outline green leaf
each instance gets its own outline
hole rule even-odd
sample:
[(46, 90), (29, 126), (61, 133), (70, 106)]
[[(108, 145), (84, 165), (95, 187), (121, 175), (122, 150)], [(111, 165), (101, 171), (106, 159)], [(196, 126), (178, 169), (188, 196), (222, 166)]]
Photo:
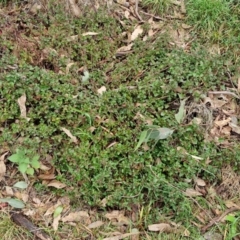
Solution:
[(21, 173), (25, 173), (28, 167), (28, 164), (24, 163), (20, 163), (19, 166), (19, 168), (18, 168)]
[(16, 183), (13, 185), (13, 187), (22, 189), (26, 189), (28, 186), (28, 184), (24, 181), (20, 181)]
[(30, 159), (28, 157), (24, 157), (23, 160), (22, 158), (20, 162), (19, 160), (19, 164), (23, 163), (28, 164), (30, 163)]
[(165, 127), (161, 128), (158, 129), (159, 133), (159, 137), (158, 138), (159, 140), (168, 138), (170, 136), (173, 134), (174, 130), (167, 128), (163, 128)]
[(11, 155), (9, 158), (8, 156), (8, 160), (9, 160), (14, 163), (18, 163), (20, 158), (19, 159), (19, 155), (18, 154), (15, 154)]
[(227, 215), (225, 218), (225, 220), (226, 220), (233, 223), (236, 219), (236, 217), (231, 215)]
[(63, 207), (61, 206), (59, 206), (55, 209), (53, 217), (55, 218), (59, 216), (63, 210)]
[(31, 166), (36, 169), (40, 168), (39, 156), (37, 155), (35, 156), (34, 156), (31, 162)]
[(25, 206), (25, 205), (21, 200), (9, 198), (0, 198), (0, 202), (6, 202), (10, 205), (15, 208), (24, 208)]
[(86, 71), (88, 70), (84, 71), (84, 76), (82, 76), (82, 81), (83, 83), (87, 83), (89, 79), (90, 76), (88, 71)]
[(186, 101), (188, 98), (185, 99), (180, 102), (180, 105), (179, 110), (177, 114), (175, 114), (175, 118), (176, 120), (179, 124), (184, 120), (185, 114), (185, 105)]
[(28, 167), (26, 171), (27, 174), (32, 175), (34, 174), (34, 169), (30, 167)]
[(144, 130), (146, 131), (142, 131), (137, 145), (134, 151), (135, 151), (140, 147), (142, 143), (146, 141), (148, 133), (148, 130)]

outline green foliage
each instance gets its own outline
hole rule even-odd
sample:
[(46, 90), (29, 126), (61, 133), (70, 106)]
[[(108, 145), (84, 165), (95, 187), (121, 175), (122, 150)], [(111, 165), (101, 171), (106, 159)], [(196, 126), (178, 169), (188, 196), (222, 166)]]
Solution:
[(26, 173), (30, 175), (33, 175), (34, 173), (34, 169), (38, 169), (40, 166), (39, 160), (39, 156), (37, 155), (35, 155), (31, 157), (29, 157), (29, 153), (27, 150), (23, 150), (17, 149), (15, 154), (12, 155), (7, 159), (14, 163), (18, 165), (18, 168), (21, 173)]
[(153, 13), (158, 14), (162, 14), (166, 12), (170, 9), (172, 2), (171, 0), (143, 0), (142, 2), (143, 6), (148, 8), (149, 9), (153, 11)]
[[(182, 100), (179, 107), (179, 99), (186, 99), (216, 87), (223, 88), (229, 68), (227, 63), (231, 55), (213, 56), (199, 44), (192, 44), (190, 52), (170, 46), (167, 36), (162, 34), (153, 42), (136, 41), (132, 48), (133, 53), (118, 59), (114, 54), (119, 47), (126, 44), (120, 33), (129, 31), (128, 27), (120, 26), (117, 21), (104, 12), (92, 13), (88, 12), (84, 18), (69, 18), (60, 5), (56, 7), (46, 34), (45, 24), (46, 16), (42, 13), (35, 19), (27, 19), (28, 16), (23, 13), (19, 17), (29, 22), (36, 28), (34, 32), (29, 31), (29, 38), (34, 36), (37, 31), (39, 36), (39, 56), (45, 48), (55, 49), (56, 54), (52, 54), (42, 61), (36, 61), (32, 63), (27, 60), (31, 52), (26, 49), (14, 58), (10, 57), (13, 53), (14, 46), (13, 39), (0, 36), (4, 49), (0, 62), (0, 100), (0, 126), (5, 129), (0, 134), (0, 145), (6, 144), (19, 150), (8, 159), (18, 165), (21, 172), (33, 173), (39, 166), (38, 156), (32, 153), (38, 152), (44, 157), (48, 155), (52, 156), (54, 166), (60, 171), (57, 179), (67, 184), (73, 190), (68, 192), (73, 203), (80, 203), (100, 207), (106, 202), (106, 207), (127, 208), (135, 204), (148, 208), (159, 209), (164, 213), (175, 213), (177, 220), (191, 222), (191, 202), (182, 194), (189, 185), (185, 180), (200, 176), (214, 182), (218, 179), (217, 170), (223, 163), (235, 159), (236, 169), (239, 169), (240, 155), (219, 149), (212, 143), (207, 143), (199, 127), (195, 125), (181, 125), (185, 115), (185, 100)], [(26, 105), (28, 121), (20, 117), (20, 111), (16, 101), (25, 92), (27, 97)], [(210, 21), (215, 18), (215, 14), (223, 14), (221, 8), (217, 5), (217, 9), (205, 9), (210, 15), (205, 25), (218, 29), (217, 22), (212, 25)], [(170, 5), (168, 1), (151, 1), (156, 6), (163, 3), (157, 11), (162, 11)], [(61, 130), (64, 126), (80, 141), (75, 143)], [(156, 212), (150, 210), (149, 218), (144, 220), (146, 224), (159, 218)], [(201, 15), (196, 11), (196, 20), (189, 9), (189, 21), (201, 21)], [(141, 147), (142, 142), (155, 143), (154, 147), (148, 150)], [(197, 2), (190, 1), (187, 7), (198, 10)], [(90, 30), (100, 33), (95, 36), (81, 36)], [(102, 96), (96, 91), (102, 86), (106, 86), (107, 90)], [(40, 183), (36, 183), (36, 189), (42, 192), (46, 190)], [(178, 147), (184, 148), (190, 155), (185, 155), (178, 151)], [(204, 161), (196, 161), (191, 155), (200, 156)], [(72, 41), (68, 40), (68, 37), (77, 35), (79, 39)], [(208, 157), (212, 161), (210, 166), (204, 163)], [(149, 122), (158, 127), (149, 127), (143, 131)], [(230, 71), (235, 72), (236, 67), (233, 63)], [(68, 63), (74, 63), (67, 72)], [(57, 194), (65, 194), (59, 190)], [(144, 5), (151, 2), (143, 1)], [(87, 67), (81, 72), (83, 66)], [(180, 89), (180, 93), (175, 90)]]
[(238, 228), (239, 224), (240, 217), (236, 217), (232, 215), (227, 215), (225, 219), (228, 223), (229, 221), (229, 226), (227, 226), (228, 230), (228, 233), (226, 237), (227, 240), (233, 239), (238, 236), (240, 235), (239, 230), (240, 232), (239, 226)]

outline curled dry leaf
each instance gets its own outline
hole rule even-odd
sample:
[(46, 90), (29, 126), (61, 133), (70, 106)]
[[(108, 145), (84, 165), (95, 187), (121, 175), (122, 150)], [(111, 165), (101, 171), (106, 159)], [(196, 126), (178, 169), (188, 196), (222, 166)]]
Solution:
[(74, 0), (68, 0), (70, 6), (73, 14), (75, 14), (73, 15), (77, 17), (81, 16), (81, 10), (80, 9), (76, 3), (76, 1)]
[(132, 33), (131, 36), (130, 40), (133, 41), (141, 34), (143, 33), (143, 30), (141, 26), (139, 24)]
[(66, 187), (66, 184), (62, 183), (61, 182), (56, 180), (52, 180), (51, 182), (46, 185), (49, 187), (51, 187), (49, 186), (54, 187), (58, 189), (61, 189)]
[(25, 118), (28, 122), (30, 119), (31, 118), (27, 118), (26, 111), (27, 113), (25, 104), (26, 102), (26, 94), (23, 94), (17, 101), (20, 109), (21, 115), (20, 113), (20, 117)]
[(106, 91), (106, 87), (104, 86), (103, 86), (97, 90), (98, 94), (101, 95)]
[(118, 49), (117, 50), (116, 52), (118, 53), (130, 51), (131, 49), (133, 44), (132, 43), (126, 46), (123, 46)]
[(68, 74), (71, 67), (72, 66), (76, 63), (72, 62), (70, 63), (68, 63), (66, 67), (66, 74)]
[(172, 232), (173, 230), (173, 229), (170, 225), (170, 224), (165, 223), (162, 223), (158, 224), (153, 224), (148, 226), (148, 230), (150, 231), (161, 232)]
[(3, 154), (2, 154), (0, 158), (0, 181), (3, 179), (6, 172), (6, 167), (4, 162), (5, 156), (9, 153), (7, 152)]
[(42, 174), (38, 175), (38, 179), (45, 180), (52, 180), (56, 178), (55, 174), (53, 173), (49, 174)]
[(97, 222), (94, 222), (88, 225), (87, 228), (92, 229), (97, 228), (105, 224), (103, 223), (105, 222), (99, 221), (95, 221)]
[(65, 222), (77, 222), (86, 223), (84, 224), (88, 223), (88, 224), (90, 223), (90, 219), (89, 214), (85, 211), (80, 211), (78, 212), (73, 212), (66, 216), (62, 218), (62, 221)]
[(184, 194), (187, 196), (192, 197), (201, 196), (203, 195), (199, 192), (191, 188), (190, 188), (186, 189), (186, 190)]
[(205, 181), (199, 178), (196, 178), (195, 181), (195, 183), (199, 186), (203, 187), (207, 185), (206, 184)]
[(94, 32), (85, 32), (87, 33), (83, 33), (82, 36), (91, 36), (98, 35), (100, 33)]
[(69, 138), (70, 137), (73, 142), (77, 144), (78, 142), (77, 138), (74, 136), (72, 134), (69, 130), (63, 127), (61, 127), (61, 131), (62, 129), (66, 134)]

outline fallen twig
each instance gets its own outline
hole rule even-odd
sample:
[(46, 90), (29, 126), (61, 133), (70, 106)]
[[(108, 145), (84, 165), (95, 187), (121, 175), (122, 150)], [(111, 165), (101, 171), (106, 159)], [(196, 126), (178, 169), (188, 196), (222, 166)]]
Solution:
[(212, 226), (215, 224), (219, 223), (224, 217), (230, 213), (235, 211), (239, 211), (240, 209), (240, 207), (234, 207), (229, 209), (219, 216), (212, 219), (206, 226), (202, 227), (201, 232), (204, 233)]
[(13, 211), (11, 213), (11, 219), (18, 225), (26, 229), (30, 232), (35, 236), (42, 240), (51, 240), (50, 236), (49, 236), (41, 229), (36, 226), (21, 213)]

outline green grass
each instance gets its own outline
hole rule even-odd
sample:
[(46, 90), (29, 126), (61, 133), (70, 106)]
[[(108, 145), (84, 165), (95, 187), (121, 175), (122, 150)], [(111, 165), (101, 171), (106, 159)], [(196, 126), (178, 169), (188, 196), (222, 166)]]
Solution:
[[(155, 42), (137, 40), (133, 46), (133, 53), (118, 59), (114, 54), (117, 49), (126, 44), (120, 32), (128, 31), (102, 9), (95, 13), (89, 12), (81, 19), (69, 17), (58, 5), (46, 28), (46, 12), (39, 13), (36, 18), (30, 18), (26, 12), (21, 12), (19, 16), (26, 24), (27, 40), (38, 36), (38, 44), (34, 45), (34, 52), (29, 46), (18, 48), (12, 34), (1, 35), (0, 82), (0, 127), (4, 129), (0, 136), (0, 145), (9, 145), (12, 155), (17, 148), (25, 149), (44, 158), (47, 154), (52, 156), (54, 165), (60, 171), (56, 179), (67, 184), (73, 206), (88, 206), (104, 209), (101, 202), (107, 199), (106, 208), (131, 210), (132, 205), (142, 206), (145, 210), (143, 218), (139, 220), (139, 225), (144, 231), (151, 224), (161, 221), (161, 214), (181, 223), (190, 230), (193, 236), (199, 236), (200, 232), (192, 227), (194, 203), (182, 193), (193, 184), (185, 181), (198, 176), (212, 183), (217, 182), (220, 177), (217, 173), (222, 166), (234, 160), (235, 170), (239, 170), (240, 161), (234, 152), (220, 149), (214, 143), (205, 141), (203, 130), (192, 124), (178, 124), (174, 116), (178, 109), (180, 101), (188, 96), (192, 102), (200, 102), (200, 94), (212, 89), (225, 90), (226, 75), (230, 71), (233, 76), (237, 72), (238, 54), (210, 55), (204, 44), (218, 33), (223, 20), (230, 36), (220, 43), (224, 46), (228, 42), (230, 48), (234, 48), (234, 41), (238, 42), (238, 30), (234, 29), (239, 20), (236, 14), (238, 10), (226, 1), (203, 1), (197, 0), (187, 2), (188, 13), (187, 20), (195, 27), (193, 34), (204, 32), (203, 36), (193, 43), (190, 52), (170, 46), (167, 35), (160, 35)], [(152, 149), (153, 143), (149, 143), (150, 150), (146, 151), (141, 147), (134, 152), (141, 132), (150, 118), (156, 126), (171, 128), (175, 130), (171, 138), (159, 141)], [(30, 121), (20, 118), (20, 111), (16, 100), (25, 93), (27, 97), (27, 116)], [(143, 1), (157, 11), (166, 11), (169, 2), (161, 1), (151, 2)], [(198, 161), (177, 151), (179, 145), (189, 153), (204, 158)], [(90, 76), (88, 83), (82, 83), (82, 73), (79, 69), (86, 66)], [(67, 128), (79, 140), (78, 144), (73, 143), (69, 137), (60, 129)], [(35, 185), (39, 192), (48, 192), (40, 182)], [(108, 89), (101, 97), (97, 91), (102, 85)], [(99, 35), (82, 37), (82, 33), (89, 32), (99, 32)], [(79, 35), (78, 40), (68, 41), (69, 36)], [(65, 195), (65, 190), (57, 190), (56, 195)], [(66, 74), (67, 64), (75, 62), (72, 66)], [(50, 54), (42, 55), (46, 49), (52, 49)], [(211, 164), (206, 164), (205, 159), (211, 159)], [(229, 18), (232, 8), (236, 12)], [(225, 63), (232, 62), (230, 67)], [(164, 239), (160, 234), (159, 239)]]

